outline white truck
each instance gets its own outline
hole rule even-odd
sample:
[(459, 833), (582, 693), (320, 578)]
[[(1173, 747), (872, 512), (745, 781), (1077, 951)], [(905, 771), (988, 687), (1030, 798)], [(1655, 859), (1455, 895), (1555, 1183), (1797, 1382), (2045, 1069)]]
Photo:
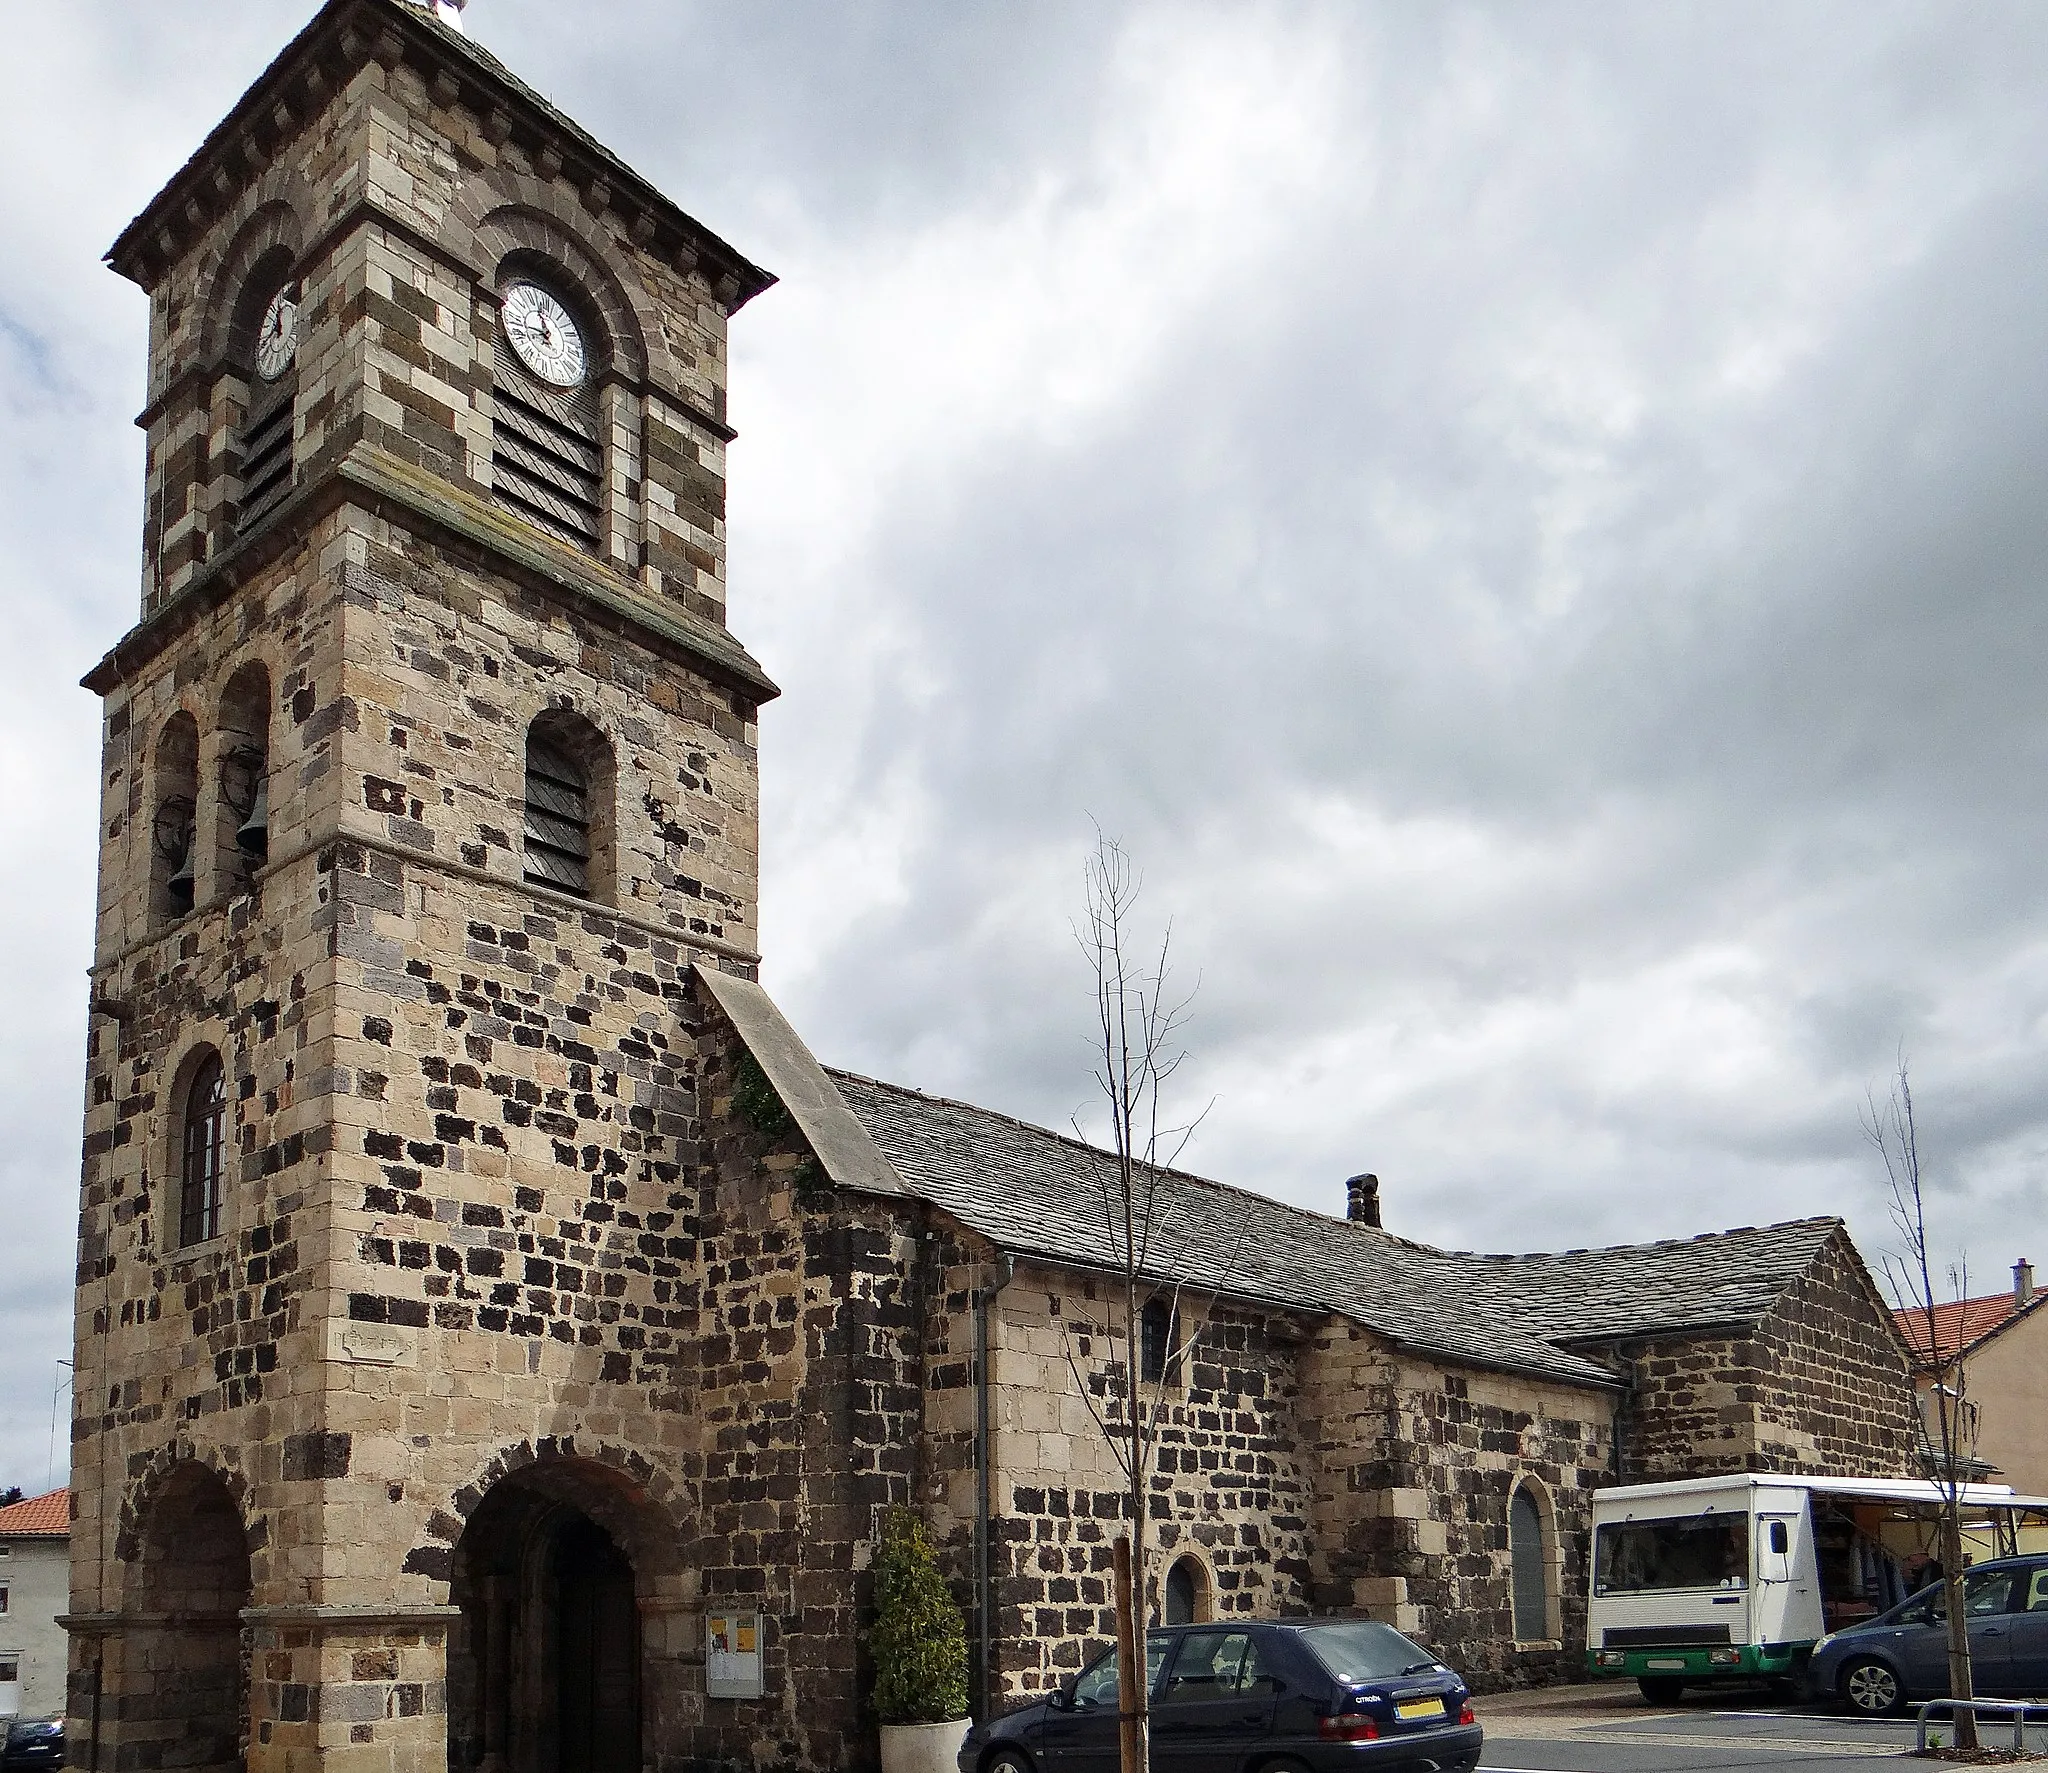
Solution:
[[(1689, 1685), (1764, 1678), (1799, 1684), (1813, 1646), (1825, 1633), (1883, 1612), (1940, 1574), (1931, 1562), (1942, 1489), (1930, 1480), (1815, 1478), (1760, 1473), (1615, 1488), (1595, 1492), (1588, 1620), (1588, 1664), (1595, 1677), (1637, 1679), (1646, 1698), (1667, 1703)], [(2048, 1500), (2018, 1496), (2008, 1485), (1974, 1484), (1962, 1488), (1967, 1520), (1988, 1556), (2016, 1549), (2021, 1521), (2048, 1511)]]

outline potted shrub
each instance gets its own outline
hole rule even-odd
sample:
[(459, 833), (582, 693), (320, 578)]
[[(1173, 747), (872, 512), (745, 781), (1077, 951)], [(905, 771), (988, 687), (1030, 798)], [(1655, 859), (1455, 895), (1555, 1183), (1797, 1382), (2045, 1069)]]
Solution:
[(928, 1533), (914, 1510), (898, 1507), (888, 1511), (875, 1564), (877, 1615), (869, 1640), (875, 1664), (874, 1704), (880, 1720), (882, 1773), (955, 1773), (956, 1757), (968, 1727), (968, 1657), (963, 1619), (939, 1570)]

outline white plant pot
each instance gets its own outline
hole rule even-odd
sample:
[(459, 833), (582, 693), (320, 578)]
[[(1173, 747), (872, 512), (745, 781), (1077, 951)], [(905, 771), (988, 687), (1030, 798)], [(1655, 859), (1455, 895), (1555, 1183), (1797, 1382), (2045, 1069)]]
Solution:
[(882, 1773), (957, 1773), (957, 1757), (971, 1724), (968, 1719), (941, 1723), (881, 1724), (880, 1737)]

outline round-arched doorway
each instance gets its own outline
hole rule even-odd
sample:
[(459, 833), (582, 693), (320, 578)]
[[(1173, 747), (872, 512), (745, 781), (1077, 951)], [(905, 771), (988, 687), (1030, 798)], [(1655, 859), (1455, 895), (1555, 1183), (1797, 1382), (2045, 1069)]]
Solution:
[(500, 1481), (478, 1504), (458, 1541), (451, 1598), (462, 1611), (449, 1645), (449, 1766), (491, 1773), (617, 1773), (642, 1766), (640, 1595), (629, 1551), (576, 1500), (576, 1473), (556, 1471), (544, 1479), (522, 1472)]
[(242, 1514), (225, 1480), (206, 1465), (193, 1461), (174, 1467), (156, 1487), (140, 1514), (130, 1608), (148, 1623), (131, 1634), (119, 1653), (133, 1665), (120, 1677), (127, 1690), (119, 1726), (124, 1735), (148, 1743), (153, 1763), (191, 1773), (238, 1773), (245, 1761), (248, 1715), (242, 1612), (251, 1602), (251, 1564)]

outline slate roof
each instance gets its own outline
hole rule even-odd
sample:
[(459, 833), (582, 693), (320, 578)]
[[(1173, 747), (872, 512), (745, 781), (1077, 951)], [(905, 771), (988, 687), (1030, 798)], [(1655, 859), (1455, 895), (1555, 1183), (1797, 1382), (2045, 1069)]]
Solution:
[[(2008, 1327), (2011, 1322), (2040, 1308), (2048, 1296), (2041, 1295), (2024, 1307), (2017, 1305), (2012, 1291), (1935, 1305), (1935, 1332), (1945, 1360), (1960, 1351), (1966, 1353), (1980, 1343)], [(1893, 1312), (1899, 1330), (1917, 1362), (1929, 1360), (1928, 1326), (1925, 1310), (1909, 1309)]]
[(203, 169), (267, 107), (266, 96), (273, 86), (299, 63), (303, 51), (322, 37), (334, 21), (359, 4), (382, 11), (391, 24), (422, 34), (488, 86), (492, 84), (545, 120), (549, 127), (567, 139), (593, 164), (602, 168), (621, 189), (674, 217), (691, 235), (704, 258), (737, 278), (739, 289), (734, 310), (778, 281), (666, 196), (471, 37), (439, 20), (423, 0), (330, 0), (269, 64), (179, 171), (123, 231), (105, 257), (116, 269), (138, 281), (134, 257), (141, 243), (182, 210)]
[(68, 1537), (70, 1530), (70, 1493), (68, 1488), (62, 1488), (0, 1508), (0, 1538), (41, 1537)]
[[(1412, 1349), (1479, 1366), (1611, 1387), (1614, 1375), (1570, 1346), (1663, 1331), (1750, 1326), (1763, 1318), (1841, 1226), (1832, 1217), (1728, 1232), (1683, 1241), (1537, 1255), (1477, 1255), (1433, 1249), (1354, 1222), (1318, 1214), (1181, 1171), (1160, 1170), (1157, 1230), (1147, 1256), (1155, 1275), (1179, 1274), (1190, 1286), (1321, 1315), (1338, 1312)], [(827, 1075), (909, 1188), (1008, 1251), (1073, 1265), (1112, 1268), (1119, 1264), (1103, 1207), (1108, 1155), (1069, 1137), (990, 1111), (828, 1068)]]

